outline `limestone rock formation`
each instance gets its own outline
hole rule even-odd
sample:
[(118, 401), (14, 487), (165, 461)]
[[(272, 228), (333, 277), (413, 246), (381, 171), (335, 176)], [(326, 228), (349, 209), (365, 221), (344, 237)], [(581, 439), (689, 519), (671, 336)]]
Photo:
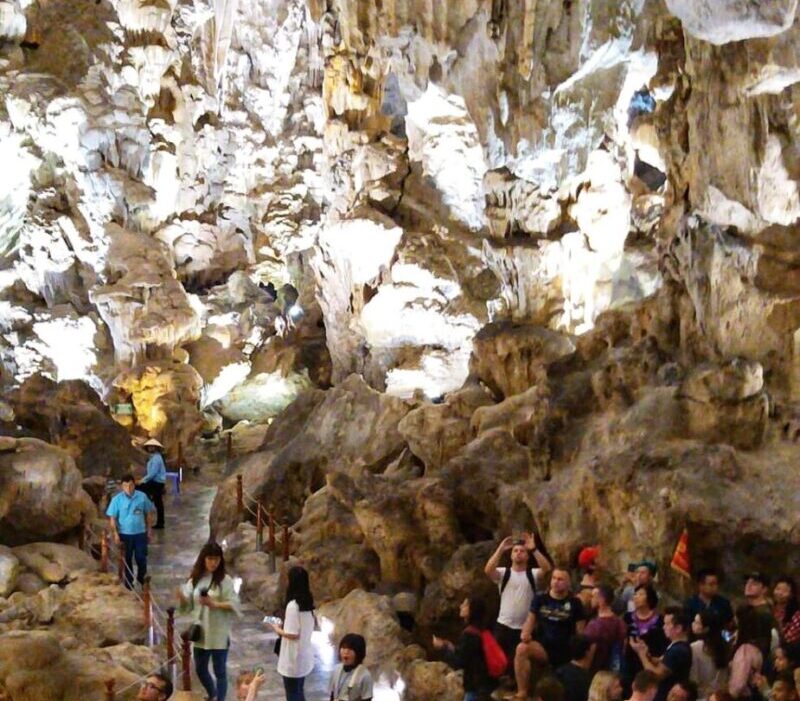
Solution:
[(37, 439), (29, 438), (0, 438), (0, 537), (4, 543), (12, 545), (41, 540), (63, 538), (78, 527), (84, 514), (89, 519), (94, 515), (95, 509), (90, 497), (82, 488), (82, 477), (69, 453)]
[(111, 418), (108, 410), (92, 388), (81, 381), (73, 380), (55, 383), (39, 374), (27, 379), (11, 397), (17, 424), (41, 438), (66, 450), (75, 460), (83, 475), (111, 476), (118, 477), (130, 470), (131, 465), (143, 462), (143, 455), (132, 447), (129, 432)]
[(6, 546), (0, 546), (0, 597), (6, 597), (15, 590), (19, 573), (19, 561), (11, 549)]
[(199, 406), (202, 381), (197, 372), (189, 365), (174, 360), (146, 363), (121, 374), (113, 382), (119, 397), (129, 400), (133, 407), (136, 425), (150, 436), (158, 438), (173, 457), (177, 457), (181, 445), (187, 447), (199, 433), (203, 423)]
[(105, 697), (105, 680), (114, 677), (120, 689), (135, 681), (139, 675), (154, 667), (153, 655), (147, 651), (138, 651), (138, 655), (131, 655), (128, 648), (128, 658), (124, 663), (111, 648), (89, 652), (66, 650), (54, 634), (44, 631), (16, 631), (0, 636), (0, 690), (14, 701), (41, 701), (45, 699), (62, 699), (66, 701), (102, 701)]
[[(179, 449), (201, 453), (196, 439), (243, 421), (271, 422), (260, 447), (233, 460), (211, 511), (212, 531), (230, 539), (248, 596), (274, 609), (283, 571), (273, 574), (236, 508), (236, 473), (247, 491), (292, 527), (293, 560), (313, 563), (314, 587), (336, 615), (348, 595), (380, 619), (370, 635), (395, 636), (386, 596), (402, 593), (421, 627), (451, 622), (460, 596), (486, 585), (479, 566), (498, 537), (537, 525), (555, 556), (566, 561), (582, 541), (601, 542), (610, 569), (646, 554), (666, 565), (679, 530), (688, 526), (696, 560), (722, 565), (730, 579), (749, 568), (790, 569), (797, 564), (796, 434), (800, 419), (800, 255), (800, 130), (797, 117), (800, 70), (798, 0), (623, 0), (577, 3), (554, 0), (255, 0), (248, 2), (0, 2), (0, 338), (2, 442), (0, 446), (0, 539), (13, 544), (69, 537), (89, 503), (73, 459), (85, 474), (105, 474), (95, 446), (114, 440), (113, 474), (130, 451), (102, 405), (133, 405), (127, 429), (160, 438), (174, 459)], [(422, 657), (420, 628), (390, 653), (410, 699), (458, 698), (458, 677)], [(14, 572), (14, 561), (3, 552), (0, 571), (16, 599), (39, 597), (42, 616), (56, 604), (43, 572)], [(56, 400), (37, 407), (36, 386)], [(67, 453), (21, 434), (57, 442)]]
[[(272, 509), (279, 520), (298, 518), (305, 498), (324, 484), (325, 472), (337, 466), (355, 473), (365, 470), (381, 472), (402, 453), (404, 442), (398, 430), (398, 422), (411, 408), (407, 402), (375, 392), (358, 376), (352, 376), (325, 394), (317, 392), (300, 401), (301, 405), (297, 411), (288, 413), (284, 423), (280, 419), (271, 426), (265, 440), (264, 451), (243, 458), (238, 466), (242, 471), (245, 492)], [(212, 509), (212, 525), (215, 533), (222, 535), (232, 531), (239, 519), (235, 499), (235, 480), (229, 479), (221, 486)], [(329, 451), (331, 445), (337, 446), (335, 453)]]
[(37, 575), (44, 583), (61, 583), (74, 580), (80, 572), (92, 572), (98, 569), (96, 561), (84, 552), (74, 547), (57, 543), (41, 542), (22, 545), (13, 549), (14, 555), (23, 567)]

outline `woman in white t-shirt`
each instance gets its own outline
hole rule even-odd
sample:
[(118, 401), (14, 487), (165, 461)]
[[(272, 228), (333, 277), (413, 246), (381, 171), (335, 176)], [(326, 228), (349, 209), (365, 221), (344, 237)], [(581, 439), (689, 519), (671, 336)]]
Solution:
[(282, 677), (287, 701), (305, 701), (304, 688), (305, 677), (310, 674), (314, 666), (314, 657), (311, 638), (315, 625), (314, 602), (310, 587), (308, 573), (303, 567), (296, 566), (289, 569), (285, 613), (283, 625), (271, 625), (281, 639), (277, 670)]

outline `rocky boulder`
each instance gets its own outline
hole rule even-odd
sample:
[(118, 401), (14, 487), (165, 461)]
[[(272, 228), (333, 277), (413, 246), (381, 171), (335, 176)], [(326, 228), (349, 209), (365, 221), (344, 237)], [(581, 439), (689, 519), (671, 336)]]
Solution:
[(471, 543), (491, 538), (496, 533), (508, 533), (514, 530), (524, 530), (530, 527), (530, 511), (525, 505), (524, 496), (531, 489), (535, 489), (536, 482), (545, 476), (546, 458), (541, 453), (537, 454), (519, 443), (510, 432), (501, 427), (486, 432), (471, 442), (436, 475), (452, 490), (454, 506), (460, 530)]
[(483, 569), (486, 562), (494, 551), (497, 544), (494, 541), (463, 545), (455, 551), (442, 570), (440, 577), (426, 587), (416, 619), (417, 623), (428, 629), (432, 626), (443, 621), (451, 621), (456, 618), (460, 604), (467, 596), (477, 596), (487, 603), (489, 609), (498, 604), (497, 587), (485, 575)]
[(496, 405), (479, 407), (474, 413), (471, 419), (471, 427), (475, 435), (481, 435), (493, 429), (501, 428), (511, 433), (521, 444), (534, 445), (542, 438), (545, 430), (545, 423), (550, 411), (548, 382), (541, 382), (524, 392), (507, 398)]
[(352, 512), (364, 537), (365, 544), (376, 553), (380, 562), (380, 580), (384, 585), (404, 589), (419, 590), (425, 583), (438, 577), (446, 556), (462, 543), (463, 539), (457, 519), (453, 493), (440, 479), (422, 478), (401, 482), (382, 475), (373, 475), (365, 470), (360, 477), (354, 479), (342, 473), (329, 477), (329, 486), (335, 498)]
[(500, 399), (524, 392), (545, 379), (547, 365), (574, 352), (575, 346), (570, 337), (542, 327), (504, 321), (485, 325), (475, 337), (472, 357), (470, 361), (470, 375), (482, 381)]
[(734, 360), (726, 364), (718, 365), (707, 364), (699, 366), (692, 371), (677, 391), (685, 414), (687, 435), (711, 443), (728, 443), (742, 449), (754, 449), (761, 445), (765, 437), (769, 411), (769, 398), (764, 387), (762, 366), (757, 362), (749, 362), (742, 360)]
[(80, 573), (74, 581), (46, 586), (35, 592), (26, 592), (19, 589), (6, 600), (0, 600), (0, 632), (16, 629), (36, 628), (43, 625), (62, 638), (74, 641), (74, 646), (89, 647), (102, 647), (130, 642), (143, 643), (145, 639), (141, 603), (131, 592), (119, 586), (115, 576), (109, 574), (91, 573)]
[(477, 410), (493, 403), (493, 399), (485, 389), (477, 385), (471, 385), (448, 395), (440, 404), (426, 403), (408, 413), (398, 425), (398, 429), (408, 443), (410, 449), (424, 464), (429, 469), (434, 469), (442, 466), (468, 443), (473, 437), (474, 429), (470, 424), (471, 419)]
[(54, 625), (58, 630), (75, 638), (88, 647), (101, 647), (126, 643), (145, 643), (146, 633), (143, 622), (142, 605), (133, 593), (119, 586), (115, 575), (99, 573), (81, 575), (77, 580), (64, 589), (60, 605), (54, 617)]
[(14, 591), (20, 569), (19, 565), (19, 561), (11, 549), (5, 546), (0, 546), (0, 597), (7, 597), (10, 593)]
[[(326, 393), (314, 392), (289, 406), (272, 424), (260, 452), (249, 455), (238, 462), (235, 468), (242, 473), (244, 488), (247, 493), (273, 507), (277, 520), (292, 523), (299, 518), (303, 503), (309, 495), (324, 485), (326, 473), (335, 469), (357, 474), (362, 470), (381, 473), (404, 451), (405, 443), (397, 425), (412, 407), (409, 402), (381, 394), (372, 389), (358, 376), (353, 375)], [(239, 521), (235, 499), (236, 489), (235, 478), (231, 477), (220, 488), (212, 507), (211, 520), (213, 532), (221, 536), (233, 531)]]
[(67, 451), (85, 476), (104, 476), (119, 477), (130, 469), (131, 464), (142, 463), (144, 456), (132, 447), (129, 434), (122, 426), (112, 419), (108, 408), (89, 385), (79, 380), (64, 381), (57, 383), (41, 375), (34, 375), (26, 380), (11, 396), (17, 422), (38, 437), (48, 441)]
[(340, 638), (346, 633), (357, 633), (364, 636), (368, 642), (366, 663), (369, 667), (395, 671), (405, 645), (410, 642), (408, 635), (401, 627), (393, 608), (389, 597), (356, 589), (340, 600), (321, 606), (319, 610), (319, 616), (332, 622), (333, 626), (330, 634), (332, 642), (337, 645)]
[(0, 540), (9, 545), (16, 545), (48, 539), (56, 540), (67, 536), (79, 526), (83, 514), (90, 518), (96, 513), (94, 505), (81, 484), (82, 476), (73, 459), (67, 452), (36, 439), (28, 438), (0, 438)]
[[(12, 701), (105, 701), (105, 680), (114, 679), (118, 690), (134, 684), (138, 677), (155, 667), (153, 655), (149, 650), (128, 646), (120, 652), (111, 647), (101, 650), (67, 650), (53, 633), (44, 631), (13, 631), (0, 635), (0, 694)], [(129, 701), (134, 698), (135, 692), (133, 688), (121, 700)], [(121, 659), (121, 652), (125, 652), (125, 660)]]
[(34, 573), (46, 583), (63, 583), (75, 580), (81, 573), (98, 571), (98, 563), (89, 555), (77, 548), (67, 545), (45, 542), (39, 542), (19, 546), (13, 549), (13, 553), (25, 569)]
[(372, 590), (380, 583), (380, 560), (377, 553), (370, 547), (354, 512), (338, 498), (335, 490), (326, 486), (314, 494), (306, 501), (301, 518), (295, 526), (296, 555), (309, 570), (313, 591), (324, 601), (342, 598), (355, 589)]

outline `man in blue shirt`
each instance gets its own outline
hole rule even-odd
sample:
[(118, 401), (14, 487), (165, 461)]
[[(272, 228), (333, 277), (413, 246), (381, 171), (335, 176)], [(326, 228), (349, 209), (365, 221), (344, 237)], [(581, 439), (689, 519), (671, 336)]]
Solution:
[(157, 518), (154, 529), (164, 529), (164, 508), (163, 497), (165, 490), (166, 468), (162, 453), (163, 447), (161, 443), (153, 438), (144, 443), (144, 447), (150, 455), (146, 465), (147, 473), (138, 486), (139, 491), (144, 492), (153, 502), (156, 508)]
[(106, 514), (109, 518), (114, 541), (118, 547), (124, 547), (125, 568), (124, 577), (125, 587), (133, 589), (133, 559), (136, 561), (138, 583), (143, 584), (147, 570), (147, 547), (155, 508), (151, 500), (142, 492), (136, 490), (134, 475), (128, 474), (121, 479), (121, 491), (113, 497), (108, 506)]

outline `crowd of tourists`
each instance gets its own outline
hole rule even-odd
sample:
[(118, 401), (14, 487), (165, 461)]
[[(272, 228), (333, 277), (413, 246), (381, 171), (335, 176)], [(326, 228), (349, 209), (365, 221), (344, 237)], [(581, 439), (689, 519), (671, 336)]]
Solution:
[[(800, 662), (800, 613), (795, 582), (790, 576), (777, 576), (772, 582), (760, 572), (749, 573), (743, 581), (742, 600), (736, 608), (720, 592), (720, 574), (712, 569), (700, 569), (695, 578), (696, 592), (680, 605), (663, 606), (657, 587), (657, 565), (651, 561), (634, 562), (618, 582), (601, 568), (599, 547), (587, 547), (580, 551), (575, 579), (567, 568), (554, 564), (537, 537), (526, 534), (519, 539), (505, 538), (485, 565), (485, 573), (500, 589), (499, 613), (493, 623), (487, 620), (487, 607), (480, 597), (467, 597), (459, 610), (466, 626), (455, 644), (434, 637), (433, 646), (443, 652), (445, 660), (464, 671), (465, 701), (482, 701), (490, 698), (529, 699), (541, 701), (799, 701), (794, 673)], [(510, 564), (499, 566), (504, 554), (510, 553)]]
[[(496, 619), (489, 622), (487, 601), (472, 595), (463, 601), (458, 612), (466, 625), (456, 643), (434, 636), (431, 645), (452, 666), (463, 670), (464, 701), (480, 701), (499, 697), (551, 701), (799, 701), (794, 672), (800, 661), (800, 615), (796, 584), (790, 576), (780, 576), (771, 581), (759, 572), (749, 574), (743, 583), (742, 600), (736, 608), (719, 593), (720, 574), (709, 568), (696, 574), (696, 593), (680, 605), (663, 606), (658, 592), (656, 563), (646, 560), (632, 564), (619, 582), (601, 567), (599, 547), (586, 547), (578, 555), (575, 580), (569, 569), (554, 563), (538, 537), (525, 533), (520, 539), (504, 538), (485, 566), (485, 574), (498, 586), (500, 605)], [(190, 631), (196, 673), (210, 701), (225, 701), (227, 694), (227, 661), (232, 621), (239, 613), (239, 599), (219, 545), (207, 542), (200, 553), (188, 580), (176, 591), (181, 611), (194, 617)], [(289, 569), (284, 616), (269, 623), (277, 636), (277, 671), (282, 677), (287, 701), (305, 701), (304, 682), (315, 666), (311, 636), (317, 624), (307, 570), (297, 566)], [(149, 529), (163, 523), (163, 508), (155, 488), (152, 500), (138, 488), (132, 475), (125, 476), (107, 510), (114, 539), (125, 551), (125, 585), (133, 588), (133, 563), (137, 566), (137, 581), (144, 582)], [(370, 701), (373, 682), (365, 665), (366, 641), (357, 634), (344, 635), (338, 647), (341, 661), (330, 682), (329, 701)], [(149, 678), (140, 693), (140, 701), (164, 701), (172, 691), (170, 682), (157, 676)], [(237, 699), (253, 701), (265, 677), (255, 672), (237, 682)], [(157, 445), (152, 447), (146, 482), (159, 481), (164, 470)], [(507, 553), (511, 562), (500, 566)]]
[[(228, 696), (227, 664), (231, 628), (236, 617), (241, 615), (239, 596), (233, 578), (227, 574), (223, 549), (214, 541), (203, 546), (185, 583), (176, 589), (179, 613), (191, 616), (192, 623), (186, 632), (191, 641), (195, 672), (206, 693), (206, 701), (225, 701)], [(110, 501), (106, 511), (113, 539), (124, 553), (124, 585), (130, 589), (143, 584), (147, 575), (148, 546), (153, 528), (163, 528), (164, 516), (162, 499), (165, 470), (161, 444), (152, 440), (144, 445), (150, 454), (145, 477), (138, 485), (133, 474), (125, 474), (120, 481), (120, 490)], [(305, 701), (304, 681), (314, 668), (314, 654), (311, 639), (317, 623), (307, 570), (297, 565), (289, 570), (283, 618), (269, 618), (269, 625), (276, 635), (277, 670), (282, 679), (287, 701)], [(329, 701), (367, 701), (372, 699), (373, 682), (369, 671), (363, 664), (366, 653), (366, 641), (361, 635), (350, 633), (340, 639), (338, 650), (340, 661), (330, 679)], [(165, 701), (173, 694), (173, 684), (167, 674), (154, 674), (146, 677), (139, 690), (137, 701)], [(236, 701), (254, 701), (265, 680), (263, 669), (242, 673), (236, 681)]]
[[(206, 694), (206, 701), (224, 701), (228, 696), (227, 662), (233, 622), (240, 613), (240, 601), (234, 581), (227, 572), (222, 547), (214, 542), (208, 542), (202, 548), (186, 582), (176, 590), (180, 613), (191, 615), (193, 622), (187, 632), (192, 642), (195, 672)], [(284, 618), (268, 618), (269, 625), (276, 634), (277, 672), (281, 676), (287, 701), (305, 701), (304, 682), (315, 666), (312, 634), (317, 627), (314, 601), (307, 572), (301, 565), (289, 569), (285, 600)], [(373, 682), (369, 671), (363, 663), (366, 655), (366, 641), (360, 634), (348, 633), (341, 638), (338, 648), (340, 662), (334, 669), (329, 682), (328, 701), (371, 701), (373, 694)], [(173, 694), (173, 685), (168, 675), (155, 674), (148, 677), (140, 688), (136, 701), (166, 701)], [(236, 701), (255, 701), (266, 678), (262, 668), (240, 673), (235, 684)]]

